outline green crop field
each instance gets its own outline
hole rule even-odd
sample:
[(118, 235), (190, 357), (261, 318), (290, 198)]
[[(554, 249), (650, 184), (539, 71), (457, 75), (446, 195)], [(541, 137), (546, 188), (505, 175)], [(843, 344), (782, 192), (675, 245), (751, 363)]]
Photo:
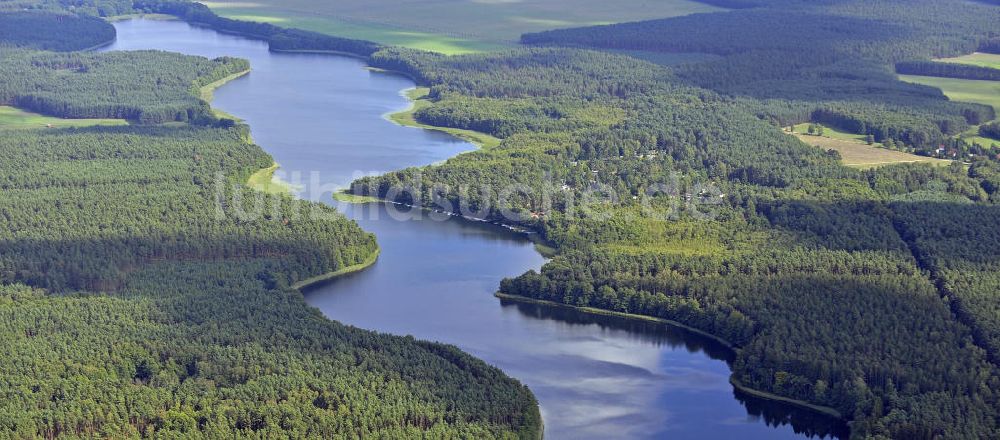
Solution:
[[(971, 102), (990, 105), (1000, 113), (1000, 81), (985, 81), (905, 75), (900, 75), (900, 80), (932, 86), (940, 89), (951, 99), (957, 101)], [(985, 146), (991, 146), (1000, 142), (978, 136), (978, 127), (975, 127), (961, 136), (967, 141)], [(984, 54), (974, 54), (962, 58), (973, 57), (977, 55), (988, 55), (988, 57), (979, 57), (980, 62), (985, 62), (990, 56), (1000, 61), (1000, 56)], [(958, 59), (948, 59), (953, 62)]]
[(966, 64), (1000, 69), (1000, 54), (977, 53), (979, 52), (968, 55), (952, 58), (939, 59), (938, 61), (953, 63)]
[(932, 77), (905, 75), (900, 75), (900, 79), (904, 81), (932, 86), (941, 89), (951, 100), (977, 103), (989, 105), (1000, 111), (1000, 81), (987, 81)]
[(5, 129), (16, 129), (82, 127), (98, 125), (124, 125), (128, 122), (120, 119), (65, 119), (46, 116), (21, 110), (13, 107), (5, 106), (0, 106), (0, 128)]
[(500, 49), (517, 41), (522, 33), (561, 28), (669, 17), (721, 10), (715, 7), (689, 0), (667, 0), (651, 2), (647, 0), (622, 0), (614, 2), (591, 0), (444, 0), (435, 2), (374, 0), (345, 0), (334, 2), (311, 0), (264, 0), (252, 2), (233, 0), (219, 0), (204, 3), (220, 15), (237, 19), (266, 22), (336, 35), (451, 54), (470, 53)]
[(823, 133), (823, 137), (827, 137), (832, 139), (856, 141), (859, 142), (866, 142), (867, 135), (850, 133), (836, 130), (836, 129), (819, 124), (805, 123), (794, 125), (794, 133), (803, 135), (808, 134), (808, 127), (811, 125), (822, 126), (824, 131)]

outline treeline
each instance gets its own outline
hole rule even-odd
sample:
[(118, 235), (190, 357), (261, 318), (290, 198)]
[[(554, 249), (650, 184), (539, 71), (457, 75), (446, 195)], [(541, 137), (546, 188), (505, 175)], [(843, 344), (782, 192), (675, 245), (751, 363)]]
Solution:
[[(374, 67), (403, 72), (430, 86), (432, 98), (450, 92), (477, 97), (514, 98), (554, 98), (577, 99), (581, 96), (596, 99), (600, 98), (640, 96), (675, 87), (670, 81), (672, 75), (668, 71), (644, 61), (592, 51), (573, 51), (554, 49), (518, 49), (496, 54), (471, 55), (451, 57), (405, 48), (387, 48), (373, 54), (369, 63)], [(557, 66), (579, 66), (578, 72), (562, 72)]]
[(985, 124), (980, 127), (979, 132), (981, 136), (993, 139), (1000, 140), (1000, 122), (996, 122), (989, 124)]
[(810, 120), (831, 126), (849, 133), (859, 133), (872, 135), (876, 142), (891, 142), (903, 145), (908, 145), (920, 150), (935, 148), (943, 144), (948, 137), (967, 131), (971, 126), (995, 119), (995, 112), (989, 106), (971, 106), (964, 111), (964, 116), (957, 116), (935, 120), (928, 120), (929, 115), (921, 111), (911, 112), (907, 109), (890, 106), (875, 106), (859, 107), (848, 104), (839, 104), (816, 110), (810, 115)]
[(1000, 54), (1000, 38), (993, 38), (988, 40), (981, 44), (979, 51), (987, 53)]
[[(821, 57), (841, 57), (874, 59), (885, 62), (896, 62), (922, 58), (930, 58), (973, 52), (989, 37), (998, 16), (996, 9), (990, 6), (946, 1), (919, 0), (915, 1), (882, 0), (865, 2), (853, 0), (827, 3), (823, 2), (800, 8), (786, 8), (779, 4), (762, 8), (685, 16), (665, 19), (549, 31), (522, 35), (522, 42), (529, 44), (552, 44), (617, 49), (675, 52), (699, 52), (727, 55), (756, 51), (779, 51)], [(929, 16), (939, 17), (933, 21), (921, 20)]]
[(344, 52), (362, 56), (369, 56), (380, 48), (378, 44), (366, 41), (343, 38), (302, 30), (284, 28), (270, 24), (231, 19), (218, 16), (202, 3), (172, 0), (136, 0), (133, 6), (135, 10), (140, 11), (173, 15), (191, 23), (208, 26), (221, 32), (228, 32), (266, 40), (272, 50), (312, 50)]
[(132, 0), (14, 0), (2, 2), (11, 4), (12, 8), (22, 9), (58, 11), (64, 12), (68, 11), (76, 14), (103, 17), (109, 17), (127, 14), (134, 12)]
[[(53, 51), (73, 51), (86, 49), (112, 42), (116, 36), (115, 28), (110, 24), (98, 18), (62, 13), (40, 12), (13, 12), (9, 13), (0, 13), (0, 46), (7, 45)], [(59, 32), (51, 32), (53, 28), (58, 28)]]
[(198, 97), (196, 88), (250, 68), (246, 60), (225, 57), (211, 60), (172, 53), (151, 51), (131, 52), (54, 54), (5, 49), (0, 49), (0, 102), (44, 114), (68, 118), (119, 118), (142, 124), (155, 124), (174, 121), (189, 122), (205, 125), (216, 123), (217, 119), (207, 104)]
[(902, 74), (964, 79), (975, 80), (979, 80), (1000, 81), (1000, 69), (996, 69), (988, 67), (954, 63), (927, 61), (911, 61), (911, 62), (896, 63), (896, 72)]

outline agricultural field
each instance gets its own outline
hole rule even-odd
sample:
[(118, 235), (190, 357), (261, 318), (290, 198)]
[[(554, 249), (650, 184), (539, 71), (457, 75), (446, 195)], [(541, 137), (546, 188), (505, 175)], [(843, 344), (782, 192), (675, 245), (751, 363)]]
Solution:
[(900, 75), (899, 78), (904, 81), (932, 86), (940, 89), (953, 101), (973, 102), (992, 106), (1000, 111), (1000, 81), (985, 81), (906, 75)]
[[(823, 127), (823, 137), (839, 140), (845, 140), (866, 143), (866, 135), (850, 133), (836, 130), (836, 129), (818, 124), (806, 123), (794, 125), (793, 129), (794, 133), (805, 135), (808, 134), (808, 128), (810, 125), (821, 126)], [(876, 146), (880, 146), (882, 144), (875, 144)]]
[(924, 162), (947, 165), (950, 161), (911, 154), (899, 151), (882, 148), (864, 143), (863, 136), (840, 132), (827, 128), (824, 131), (824, 136), (810, 135), (804, 133), (805, 129), (797, 125), (795, 130), (792, 134), (807, 144), (826, 150), (836, 150), (840, 155), (843, 163), (848, 166), (865, 169), (891, 164)]
[(412, 0), (397, 1), (383, 0), (347, 0), (332, 2), (313, 0), (265, 0), (250, 2), (235, 0), (204, 2), (218, 14), (229, 18), (270, 23), (352, 38), (356, 38), (450, 54), (472, 53), (500, 49), (517, 41), (523, 33), (553, 29), (670, 17), (722, 10), (716, 7), (689, 0), (670, 0), (651, 2), (644, 0), (623, 0), (615, 2), (592, 0), (540, 0), (518, 1), (494, 0), (445, 0), (432, 3)]
[[(987, 81), (932, 77), (922, 76), (900, 75), (900, 79), (904, 81), (932, 86), (941, 89), (951, 100), (977, 103), (990, 105), (1000, 113), (1000, 81)], [(1000, 55), (980, 54), (974, 54), (957, 58), (942, 60), (951, 62), (988, 63), (991, 59), (1000, 64)], [(985, 146), (989, 146), (1000, 143), (994, 140), (978, 136), (978, 127), (974, 127), (961, 136), (967, 141)]]
[(940, 59), (937, 61), (952, 63), (965, 64), (1000, 69), (1000, 54), (995, 54), (981, 53), (977, 52), (972, 54), (951, 58)]
[(124, 125), (128, 123), (125, 120), (119, 119), (65, 119), (46, 116), (21, 110), (14, 107), (6, 106), (0, 106), (0, 129), (35, 129), (54, 128), (83, 127), (99, 125)]

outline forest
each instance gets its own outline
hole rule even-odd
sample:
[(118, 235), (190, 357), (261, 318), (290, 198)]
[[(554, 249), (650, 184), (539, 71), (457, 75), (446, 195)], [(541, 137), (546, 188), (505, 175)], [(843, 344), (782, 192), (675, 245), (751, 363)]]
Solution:
[(806, 121), (821, 122), (853, 133), (874, 135), (879, 143), (888, 138), (928, 154), (943, 141), (976, 125), (995, 118), (995, 111), (987, 106), (949, 102), (937, 89), (899, 82), (887, 65), (969, 53), (992, 41), (1000, 15), (998, 8), (982, 4), (934, 0), (865, 2), (850, 0), (834, 0), (827, 2), (777, 1), (757, 8), (641, 22), (550, 31), (523, 35), (522, 42), (534, 45), (554, 45), (657, 52), (696, 52), (723, 55), (720, 60), (677, 67), (674, 71), (689, 83), (735, 97), (747, 96), (763, 100), (760, 110), (783, 126)]
[(248, 127), (237, 124), (202, 124), (209, 105), (196, 97), (198, 87), (247, 67), (246, 60), (207, 59), (153, 51), (61, 54), (7, 48), (2, 50), (2, 85), (5, 101), (57, 115), (130, 117), (132, 126), (4, 131), (0, 135), (0, 334), (5, 341), (0, 394), (0, 436), (14, 438), (539, 438), (542, 423), (532, 392), (502, 372), (450, 346), (364, 331), (329, 321), (288, 285), (367, 260), (378, 248), (375, 238), (329, 207), (281, 195), (268, 197), (242, 186), (251, 173), (270, 166), (274, 160), (250, 140)]
[[(0, 40), (7, 45), (50, 51), (73, 51), (87, 49), (114, 41), (116, 34), (115, 28), (110, 24), (98, 18), (57, 12), (15, 12), (13, 13), (0, 13)], [(54, 35), (51, 29), (59, 27), (61, 35)]]
[(190, 122), (202, 125), (210, 125), (217, 122), (207, 103), (200, 100), (195, 92), (202, 86), (236, 73), (248, 70), (250, 65), (244, 60), (223, 57), (213, 60), (189, 57), (169, 52), (115, 52), (106, 54), (76, 53), (59, 54), (0, 48), (0, 103), (48, 115), (67, 118), (107, 118), (124, 119), (140, 124), (157, 124), (167, 122)]
[(1000, 81), (1000, 69), (964, 64), (940, 62), (928, 61), (910, 61), (896, 64), (896, 72), (901, 74), (929, 76), (977, 80)]
[(1000, 122), (995, 122), (988, 124), (984, 124), (980, 126), (979, 133), (981, 136), (993, 139), (1000, 140)]
[[(547, 32), (523, 37), (533, 46), (495, 54), (450, 57), (386, 47), (369, 58), (373, 66), (407, 73), (429, 87), (432, 103), (415, 114), (420, 122), (483, 131), (502, 138), (500, 146), (468, 153), (433, 167), (410, 169), (355, 181), (352, 191), (524, 226), (539, 232), (558, 254), (540, 271), (505, 280), (498, 290), (507, 294), (672, 319), (724, 338), (738, 348), (732, 374), (741, 384), (837, 409), (849, 419), (853, 438), (993, 438), (1000, 435), (995, 321), (998, 315), (990, 252), (976, 249), (993, 245), (999, 217), (989, 214), (999, 198), (997, 164), (984, 154), (949, 167), (907, 164), (860, 170), (842, 167), (837, 156), (804, 144), (782, 132), (784, 126), (811, 120), (924, 151), (944, 145), (974, 151), (954, 136), (997, 117), (991, 107), (950, 101), (937, 89), (898, 82), (892, 68), (897, 63), (972, 52), (991, 36), (1000, 9), (961, 2), (763, 2), (773, 6), (649, 22)], [(699, 51), (721, 54), (723, 59), (666, 68), (604, 49)], [(578, 206), (589, 191), (617, 194), (586, 210)], [(501, 190), (515, 185), (523, 190), (514, 197), (502, 197)], [(717, 188), (717, 203), (706, 202), (705, 187)]]
[(982, 43), (979, 49), (979, 51), (986, 53), (1000, 54), (1000, 38), (992, 38)]

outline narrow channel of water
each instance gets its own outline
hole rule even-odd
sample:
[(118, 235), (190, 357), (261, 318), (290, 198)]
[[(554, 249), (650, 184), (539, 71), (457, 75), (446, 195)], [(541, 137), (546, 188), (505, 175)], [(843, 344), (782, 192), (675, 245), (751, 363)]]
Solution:
[[(540, 401), (548, 439), (620, 438), (774, 439), (819, 436), (830, 432), (830, 422), (807, 412), (738, 395), (728, 382), (727, 350), (710, 340), (669, 326), (589, 315), (565, 309), (502, 302), (491, 295), (502, 278), (537, 269), (545, 262), (525, 236), (496, 226), (453, 218), (441, 222), (423, 213), (423, 219), (400, 221), (384, 205), (337, 205), (341, 211), (378, 236), (383, 253), (374, 267), (306, 292), (307, 301), (332, 319), (358, 327), (453, 344), (487, 361), (527, 384)], [(179, 22), (143, 20), (117, 22), (118, 42), (104, 50), (160, 49), (211, 57), (226, 55), (250, 59), (253, 72), (216, 90), (214, 106), (245, 120), (252, 128), (254, 139), (278, 160), (286, 178), (325, 185), (324, 194), (301, 194), (334, 205), (328, 190), (343, 186), (361, 175), (435, 163), (474, 147), (464, 142), (437, 132), (396, 126), (382, 116), (408, 105), (399, 92), (414, 85), (407, 78), (365, 70), (361, 60), (341, 56), (269, 53), (266, 43), (218, 33)]]

